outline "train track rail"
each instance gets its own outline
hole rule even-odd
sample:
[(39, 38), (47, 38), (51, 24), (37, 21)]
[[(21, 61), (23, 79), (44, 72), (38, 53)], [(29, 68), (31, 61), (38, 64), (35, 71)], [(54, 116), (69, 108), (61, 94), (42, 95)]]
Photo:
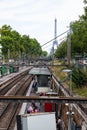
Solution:
[[(84, 105), (82, 102), (78, 102), (72, 105), (74, 106), (74, 107), (79, 113), (86, 123), (87, 123), (87, 98), (85, 98), (85, 102), (86, 101)], [(53, 79), (55, 82), (57, 86), (57, 89), (61, 89), (62, 93), (67, 97), (71, 97), (70, 98), (72, 97), (75, 98), (73, 97), (78, 98), (84, 99), (83, 98), (79, 97), (76, 97), (76, 95), (70, 95), (70, 93), (69, 89), (68, 89), (65, 87), (63, 85), (59, 80), (60, 79), (56, 78), (56, 77), (53, 73)], [(74, 103), (74, 102), (73, 101), (73, 103)]]
[[(24, 71), (22, 75), (17, 75), (14, 79), (13, 81), (13, 79), (7, 80), (9, 81), (5, 83), (7, 84), (3, 83), (1, 87), (4, 85), (4, 90), (3, 88), (1, 92), (0, 90), (1, 93), (3, 91), (3, 96), (5, 96), (5, 97), (9, 95), (9, 96), (13, 96), (22, 95), (20, 96), (26, 95), (26, 93), (29, 87), (30, 83), (32, 79), (32, 76), (26, 75), (26, 71), (25, 73)], [(13, 103), (15, 102), (11, 103), (7, 102), (8, 103), (4, 102), (0, 102), (0, 129), (11, 130), (12, 130), (16, 120), (16, 116), (18, 113), (21, 107), (22, 103)], [(5, 89), (5, 87), (10, 88), (10, 89)], [(7, 86), (9, 85), (10, 87)], [(7, 90), (7, 92), (5, 91)]]
[[(76, 105), (74, 104), (77, 110), (77, 104), (78, 106), (84, 113), (86, 115), (87, 113), (85, 113), (86, 109), (85, 107), (83, 108), (84, 105), (82, 104), (87, 104), (87, 98), (72, 97), (70, 97), (69, 89), (68, 91), (58, 80), (55, 76), (52, 76), (54, 81), (55, 81), (57, 88), (57, 89), (61, 89), (62, 93), (63, 91), (64, 97), (60, 96), (62, 97), (48, 97), (32, 96), (24, 96), (26, 93), (29, 87), (29, 85), (32, 79), (32, 77), (29, 77), (31, 76), (25, 74), (24, 72), (23, 75), (16, 77), (8, 82), (4, 83), (1, 85), (0, 86), (0, 90), (1, 94), (0, 99), (1, 102), (0, 103), (1, 108), (0, 109), (0, 128), (3, 129), (8, 130), (12, 130), (14, 126), (16, 119), (16, 115), (17, 115), (20, 109), (23, 102), (30, 102), (34, 101), (45, 102), (49, 101), (48, 102), (62, 103), (66, 104), (64, 103), (77, 103)], [(4, 88), (7, 87), (6, 89)], [(10, 89), (7, 89), (8, 88)], [(85, 121), (85, 118), (84, 119)]]
[(0, 84), (0, 95), (5, 95), (17, 82), (21, 80), (20, 79), (26, 75), (26, 71), (13, 77), (8, 80), (7, 81)]

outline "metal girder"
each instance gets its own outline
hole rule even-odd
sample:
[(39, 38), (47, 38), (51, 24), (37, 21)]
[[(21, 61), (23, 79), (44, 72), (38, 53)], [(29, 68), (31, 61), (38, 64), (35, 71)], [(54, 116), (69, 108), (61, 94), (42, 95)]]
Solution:
[(58, 97), (46, 96), (0, 96), (0, 102), (33, 102), (31, 101), (40, 102), (46, 102), (61, 103), (76, 103), (87, 104), (87, 98), (83, 98), (73, 97), (64, 97), (66, 96), (62, 97)]
[(69, 66), (64, 64), (59, 65), (61, 64), (55, 65), (45, 65), (47, 64), (42, 65), (38, 64), (40, 65), (36, 65), (32, 64), (33, 65), (26, 65), (29, 66), (40, 67), (40, 66), (43, 67), (43, 66), (46, 67), (55, 66), (53, 67), (62, 66)]

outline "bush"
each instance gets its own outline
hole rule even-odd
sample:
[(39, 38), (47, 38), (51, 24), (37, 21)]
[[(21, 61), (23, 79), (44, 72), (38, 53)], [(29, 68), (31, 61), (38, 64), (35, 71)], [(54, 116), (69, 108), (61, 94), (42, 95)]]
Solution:
[(76, 69), (74, 68), (72, 72), (72, 83), (73, 81), (76, 85), (76, 86), (81, 88), (82, 87), (86, 85), (87, 83), (87, 75), (80, 70), (81, 69)]

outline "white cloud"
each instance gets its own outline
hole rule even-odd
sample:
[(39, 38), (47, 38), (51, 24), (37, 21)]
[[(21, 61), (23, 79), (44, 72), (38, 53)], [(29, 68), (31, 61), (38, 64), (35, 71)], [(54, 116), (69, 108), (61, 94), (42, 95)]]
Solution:
[(16, 1), (10, 0), (0, 0), (0, 26), (7, 24), (17, 31), (22, 34), (30, 35), (32, 37), (37, 39), (41, 44), (41, 45), (50, 40), (54, 37), (54, 22), (55, 16), (57, 19), (57, 34), (60, 35), (58, 34), (62, 33), (67, 30), (67, 27), (71, 21), (75, 21), (79, 17), (77, 16), (82, 15), (84, 5), (82, 0), (46, 0), (42, 1), (44, 0), (14, 0)]

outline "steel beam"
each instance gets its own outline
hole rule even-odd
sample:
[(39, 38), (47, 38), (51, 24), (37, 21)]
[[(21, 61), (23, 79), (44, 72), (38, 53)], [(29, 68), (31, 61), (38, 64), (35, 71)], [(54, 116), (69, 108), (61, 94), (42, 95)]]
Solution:
[(87, 98), (83, 98), (73, 97), (64, 97), (66, 96), (62, 97), (58, 97), (46, 96), (0, 96), (0, 102), (33, 102), (31, 101), (40, 102), (46, 102), (61, 103), (76, 103), (87, 104)]

